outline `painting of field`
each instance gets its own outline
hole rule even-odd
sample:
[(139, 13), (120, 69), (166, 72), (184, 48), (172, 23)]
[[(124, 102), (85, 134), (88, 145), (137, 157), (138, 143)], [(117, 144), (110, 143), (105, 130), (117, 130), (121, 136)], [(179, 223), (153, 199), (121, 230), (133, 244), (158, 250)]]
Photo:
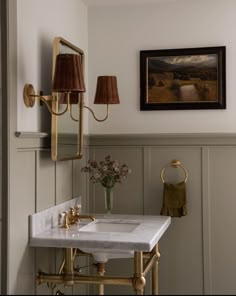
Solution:
[(165, 103), (185, 103), (216, 102), (219, 100), (218, 95), (218, 88), (217, 90), (218, 83), (217, 78), (218, 76), (217, 69), (218, 71), (217, 54), (206, 54), (204, 55), (191, 55), (171, 56), (149, 57), (147, 60), (147, 86), (146, 101), (148, 104)]

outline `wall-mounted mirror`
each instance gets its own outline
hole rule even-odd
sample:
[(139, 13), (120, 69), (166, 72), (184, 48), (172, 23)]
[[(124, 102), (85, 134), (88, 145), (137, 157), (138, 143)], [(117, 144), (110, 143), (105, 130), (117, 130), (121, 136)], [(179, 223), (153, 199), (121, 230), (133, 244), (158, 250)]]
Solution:
[[(52, 114), (51, 121), (51, 155), (53, 160), (61, 160), (78, 159), (82, 157), (83, 141), (83, 117), (82, 119), (83, 111), (82, 113), (83, 108), (79, 108), (79, 106), (83, 105), (84, 95), (83, 93), (75, 93), (72, 99), (72, 103), (70, 106), (71, 109), (70, 112), (66, 112), (63, 116), (57, 116)], [(54, 73), (56, 61), (57, 54), (65, 54), (67, 53), (80, 55), (82, 67), (84, 73), (84, 54), (83, 50), (82, 50), (61, 37), (55, 37), (53, 43), (53, 66), (52, 73)], [(65, 107), (66, 103), (66, 99), (65, 95), (61, 95), (61, 97), (56, 100), (52, 102), (52, 110), (55, 112), (61, 112)], [(73, 116), (74, 120), (71, 120)]]

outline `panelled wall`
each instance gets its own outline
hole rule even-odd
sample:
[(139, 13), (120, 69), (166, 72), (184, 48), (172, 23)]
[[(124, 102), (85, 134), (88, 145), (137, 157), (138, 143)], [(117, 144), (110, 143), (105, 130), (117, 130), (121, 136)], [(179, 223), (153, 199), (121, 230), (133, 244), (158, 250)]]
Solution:
[[(6, 62), (7, 48), (6, 19), (7, 19), (5, 11), (6, 1), (2, 0), (0, 3), (0, 41), (1, 39), (0, 46), (0, 103), (0, 168), (1, 172), (0, 183), (0, 255), (1, 253), (0, 260), (0, 274), (2, 274), (1, 263), (2, 265), (2, 240), (3, 242), (2, 233), (2, 222), (3, 216), (2, 209), (3, 209), (2, 205), (3, 189), (5, 185), (3, 181), (3, 175), (6, 171), (7, 164), (6, 166), (7, 160), (6, 162), (7, 155), (6, 150), (6, 136), (7, 124), (5, 120), (8, 115), (6, 108), (6, 86), (7, 78), (6, 72), (7, 72), (6, 68), (7, 60)], [(1, 292), (2, 285), (0, 276), (0, 290)]]
[[(61, 286), (49, 288), (45, 285), (36, 285), (35, 278), (38, 270), (49, 272), (57, 271), (62, 261), (61, 250), (40, 248), (35, 249), (28, 246), (28, 215), (80, 195), (82, 196), (83, 212), (104, 213), (104, 194), (100, 184), (93, 185), (89, 180), (89, 175), (79, 172), (89, 159), (101, 160), (108, 154), (121, 163), (126, 162), (133, 171), (122, 184), (116, 184), (114, 195), (114, 213), (159, 215), (162, 203), (163, 185), (160, 178), (161, 169), (167, 165), (174, 159), (178, 159), (188, 172), (189, 176), (186, 186), (188, 215), (181, 218), (172, 218), (172, 224), (160, 241), (161, 258), (159, 268), (160, 294), (235, 294), (236, 290), (235, 276), (236, 272), (236, 237), (234, 233), (236, 222), (235, 210), (236, 206), (236, 187), (234, 186), (236, 178), (236, 135), (144, 135), (115, 135), (91, 136), (86, 143), (84, 157), (80, 160), (57, 162), (51, 160), (47, 139), (42, 133), (41, 138), (34, 138), (29, 135), (15, 139), (14, 169), (11, 173), (11, 188), (8, 233), (9, 240), (8, 251), (8, 294), (47, 295), (55, 295), (58, 288), (66, 294), (97, 294), (96, 287), (83, 285), (72, 288)], [(119, 260), (108, 261), (105, 274), (128, 275), (133, 272), (133, 261), (129, 259)], [(184, 178), (183, 170), (167, 167), (165, 174), (166, 181), (179, 182)], [(105, 294), (133, 294), (132, 288), (115, 286), (105, 286)], [(145, 294), (151, 293), (150, 280), (148, 276)], [(81, 266), (85, 266), (90, 262), (76, 262)]]
[[(0, 60), (0, 169), (2, 173), (2, 102), (2, 68), (1, 57)], [(0, 255), (1, 253), (1, 246), (2, 238), (1, 234), (2, 230), (2, 178), (0, 178)], [(2, 41), (1, 35), (1, 29), (2, 25), (0, 21), (0, 40)], [(1, 42), (0, 47), (0, 58), (2, 55), (1, 46), (2, 42)], [(0, 257), (0, 274), (1, 272), (1, 255)], [(0, 280), (0, 292), (1, 290), (1, 278)], [(0, 5), (0, 10), (1, 8), (1, 3)]]
[[(86, 294), (87, 286), (75, 287), (74, 289), (60, 285), (55, 288), (48, 288), (46, 284), (41, 285), (37, 285), (35, 280), (37, 271), (41, 270), (45, 272), (57, 272), (62, 262), (62, 254), (60, 249), (48, 248), (33, 248), (28, 246), (29, 230), (29, 215), (78, 196), (82, 196), (83, 212), (87, 212), (86, 191), (86, 176), (80, 175), (80, 169), (86, 160), (87, 149), (84, 150), (84, 158), (81, 160), (73, 160), (57, 162), (52, 161), (49, 146), (49, 139), (44, 138), (45, 134), (33, 133), (20, 134), (20, 136), (15, 140), (16, 145), (14, 157), (14, 171), (11, 172), (11, 195), (9, 209), (10, 209), (8, 233), (9, 237), (8, 254), (9, 252), (8, 265), (8, 287), (10, 295), (22, 294), (29, 295), (55, 295), (57, 289), (66, 294)], [(81, 265), (87, 265), (83, 261)]]
[[(205, 135), (157, 135), (151, 136), (145, 135), (105, 136), (91, 136), (90, 158), (102, 159), (108, 154), (122, 162), (127, 162), (132, 172), (124, 181), (122, 185), (116, 184), (114, 198), (114, 213), (159, 215), (162, 204), (163, 186), (160, 176), (161, 169), (166, 166), (165, 175), (166, 181), (174, 183), (184, 179), (184, 173), (181, 168), (175, 169), (168, 165), (174, 159), (178, 159), (188, 172), (189, 176), (186, 184), (188, 216), (180, 218), (172, 218), (171, 226), (161, 240), (160, 245), (161, 258), (160, 263), (160, 294), (235, 294), (236, 290), (235, 276), (236, 272), (236, 237), (234, 233), (236, 222), (236, 189), (235, 185), (236, 177), (236, 135), (226, 135), (209, 134)], [(100, 184), (90, 185), (90, 211), (104, 212), (104, 197)], [(132, 271), (132, 263), (124, 259), (120, 262), (113, 260), (107, 264), (107, 272), (120, 274)], [(132, 290), (125, 288), (116, 288), (107, 286), (105, 292), (111, 294), (131, 294)], [(148, 280), (146, 293), (150, 292)]]

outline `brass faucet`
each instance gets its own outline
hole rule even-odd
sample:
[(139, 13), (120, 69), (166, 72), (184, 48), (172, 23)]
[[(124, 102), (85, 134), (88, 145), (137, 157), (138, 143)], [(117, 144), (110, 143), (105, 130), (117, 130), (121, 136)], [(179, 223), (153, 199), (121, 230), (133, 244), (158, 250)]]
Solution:
[(75, 224), (79, 223), (81, 219), (90, 219), (91, 221), (95, 221), (95, 217), (90, 215), (80, 215), (79, 210), (80, 210), (80, 206), (70, 207), (69, 211), (65, 211), (61, 214), (59, 214), (61, 219), (63, 219), (61, 227), (69, 229), (69, 226)]

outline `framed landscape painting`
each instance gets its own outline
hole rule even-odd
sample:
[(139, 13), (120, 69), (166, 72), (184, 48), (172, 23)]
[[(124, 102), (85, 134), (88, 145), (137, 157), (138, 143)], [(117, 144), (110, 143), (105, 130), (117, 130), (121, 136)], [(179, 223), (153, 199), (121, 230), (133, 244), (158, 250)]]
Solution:
[(159, 50), (144, 50), (140, 51), (140, 110), (167, 110), (190, 109), (226, 109), (226, 46), (220, 46), (218, 47), (209, 47)]

